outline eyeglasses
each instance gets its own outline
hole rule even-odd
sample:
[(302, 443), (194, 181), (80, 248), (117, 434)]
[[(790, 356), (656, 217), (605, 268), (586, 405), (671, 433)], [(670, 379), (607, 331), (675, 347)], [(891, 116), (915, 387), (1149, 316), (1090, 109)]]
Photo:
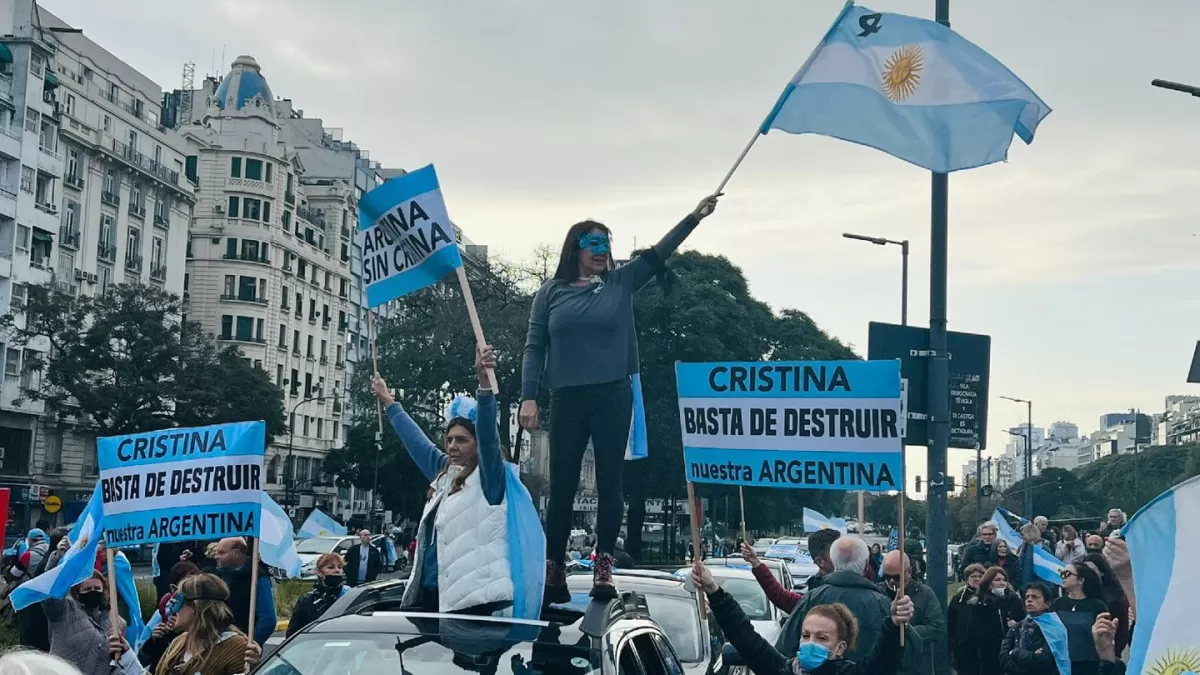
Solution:
[(885, 582), (888, 582), (893, 584), (898, 583), (899, 579), (900, 579), (900, 575), (883, 575), (882, 578)]

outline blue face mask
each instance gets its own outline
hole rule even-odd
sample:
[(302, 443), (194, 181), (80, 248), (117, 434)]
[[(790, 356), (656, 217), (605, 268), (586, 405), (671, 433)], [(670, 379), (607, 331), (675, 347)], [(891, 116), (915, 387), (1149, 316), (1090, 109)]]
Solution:
[(803, 670), (810, 672), (824, 664), (829, 659), (829, 650), (824, 646), (815, 642), (801, 642), (797, 654), (797, 661)]
[(610, 245), (608, 236), (603, 233), (590, 233), (579, 236), (579, 245), (580, 249), (587, 249), (591, 254), (596, 255), (606, 254), (610, 253)]

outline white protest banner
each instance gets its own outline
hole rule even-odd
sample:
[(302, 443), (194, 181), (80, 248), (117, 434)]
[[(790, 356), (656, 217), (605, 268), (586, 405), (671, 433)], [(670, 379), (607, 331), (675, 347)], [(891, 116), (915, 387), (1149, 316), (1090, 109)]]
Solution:
[(817, 489), (883, 491), (901, 489), (902, 449), (899, 360), (876, 361), (676, 363), (676, 372), (687, 481), (735, 485)]
[(198, 539), (212, 540), (233, 536), (258, 536), (260, 526), (263, 458), (265, 450), (265, 422), (254, 421), (190, 428), (178, 428), (98, 439), (97, 450), (103, 508), (103, 527), (106, 543), (112, 547)]
[(421, 169), (390, 180), (365, 194), (359, 201), (359, 242), (362, 253), (362, 278), (369, 307), (375, 307), (435, 283), (463, 264), (453, 225), (450, 221), (434, 167), (429, 165)]

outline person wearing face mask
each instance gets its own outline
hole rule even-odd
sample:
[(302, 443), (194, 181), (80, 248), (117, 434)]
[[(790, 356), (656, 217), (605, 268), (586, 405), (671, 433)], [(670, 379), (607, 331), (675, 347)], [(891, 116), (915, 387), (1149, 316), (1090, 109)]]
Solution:
[(947, 616), (948, 641), (955, 671), (960, 675), (978, 675), (978, 660), (969, 648), (967, 643), (969, 611), (967, 601), (977, 593), (986, 571), (985, 566), (973, 563), (964, 570), (965, 585), (952, 597), (948, 605)]
[[(107, 586), (105, 577), (98, 572), (93, 572), (92, 576), (72, 588), (68, 595), (62, 599), (48, 598), (41, 603), (48, 622), (50, 638), (50, 653), (63, 659), (78, 668), (83, 675), (110, 675), (110, 658), (107, 639), (114, 629), (111, 623), (106, 591)], [(117, 631), (124, 632), (126, 627), (123, 620), (118, 619)]]
[[(913, 604), (908, 595), (892, 600), (889, 619), (881, 629), (878, 639), (858, 662), (846, 658), (858, 645), (858, 620), (846, 604), (836, 603), (813, 607), (805, 614), (796, 650), (784, 655), (757, 633), (735, 598), (721, 589), (706, 566), (697, 561), (693, 566), (691, 579), (694, 585), (704, 591), (710, 604), (711, 611), (729, 642), (756, 675), (891, 675), (898, 672), (902, 658), (914, 636), (908, 625), (914, 616)], [(902, 633), (907, 643), (901, 647)]]
[(877, 585), (878, 590), (890, 599), (898, 596), (902, 574), (904, 582), (904, 592), (913, 601), (914, 613), (909, 625), (909, 634), (914, 637), (912, 647), (906, 646), (904, 658), (899, 672), (904, 674), (921, 675), (931, 672), (933, 654), (945, 649), (947, 642), (947, 623), (936, 595), (928, 585), (913, 578), (912, 562), (908, 555), (897, 551), (891, 551), (884, 556), (881, 568), (881, 580)]
[(496, 357), (490, 345), (476, 351), (475, 368), (479, 384), (477, 401), (465, 396), (455, 397), (447, 411), (443, 453), (394, 398), (383, 379), (376, 374), (371, 389), (386, 408), (389, 421), (411, 458), (431, 484), (417, 532), (418, 545), (412, 572), (402, 598), (402, 606), (432, 612), (491, 614), (501, 611), (522, 618), (536, 619), (542, 605), (545, 562), (545, 537), (531, 497), (520, 481), (516, 465), (505, 461), (501, 451), (495, 394), (490, 390), (488, 371), (495, 367)]
[(318, 558), (315, 565), (317, 578), (313, 588), (298, 599), (289, 621), (286, 635), (289, 637), (297, 631), (320, 618), (331, 605), (350, 589), (345, 583), (343, 560), (337, 553), (325, 553)]
[(1058, 665), (1037, 621), (1036, 617), (1050, 611), (1050, 591), (1043, 583), (1035, 582), (1026, 587), (1024, 595), (1024, 607), (1028, 615), (1009, 630), (1001, 646), (1000, 660), (1002, 669), (1006, 675), (1058, 675)]
[(999, 657), (1003, 640), (1009, 629), (1026, 615), (1020, 596), (1011, 589), (1009, 579), (1002, 568), (992, 567), (986, 571), (975, 594), (966, 602), (969, 612), (965, 645), (969, 659), (974, 659), (974, 671), (980, 675), (1003, 675)]
[(1105, 539), (1099, 535), (1094, 533), (1086, 536), (1085, 543), (1086, 554), (1102, 554), (1105, 546)]
[[(247, 672), (259, 662), (262, 652), (260, 647), (233, 624), (233, 615), (229, 608), (230, 588), (214, 574), (199, 574), (185, 578), (180, 584), (174, 598), (174, 616), (176, 629), (181, 631), (168, 648), (154, 671), (155, 675), (237, 675)], [(124, 636), (110, 635), (107, 641), (111, 658), (118, 662), (122, 675), (145, 675), (147, 671), (134, 654)]]
[(601, 223), (589, 220), (578, 222), (567, 231), (553, 279), (546, 280), (533, 297), (522, 364), (521, 401), (518, 415), (521, 426), (531, 431), (539, 426), (538, 392), (543, 388), (550, 391), (551, 424), (549, 429), (550, 493), (545, 528), (547, 541), (545, 583), (547, 603), (566, 603), (572, 598), (566, 582), (565, 554), (572, 525), (572, 504), (579, 484), (582, 461), (591, 442), (598, 496), (596, 559), (593, 569), (593, 597), (609, 599), (617, 597), (612, 579), (615, 545), (624, 515), (622, 483), (623, 463), (630, 438), (634, 406), (634, 377), (640, 372), (633, 299), (656, 275), (668, 290), (674, 277), (665, 263), (703, 219), (714, 213), (720, 194), (713, 194), (700, 201), (693, 211), (650, 248), (619, 268), (614, 266), (610, 229)]

